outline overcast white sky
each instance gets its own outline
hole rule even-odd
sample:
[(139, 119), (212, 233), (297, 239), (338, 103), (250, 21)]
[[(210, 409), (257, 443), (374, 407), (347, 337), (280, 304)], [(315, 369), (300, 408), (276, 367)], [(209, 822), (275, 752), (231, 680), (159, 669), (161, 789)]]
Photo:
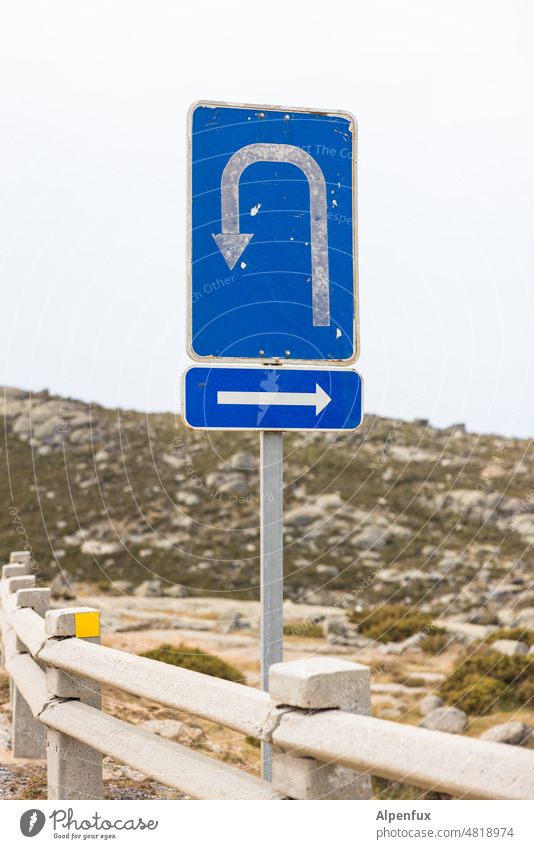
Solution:
[(180, 372), (185, 368), (185, 124), (187, 107), (196, 99), (349, 109), (359, 121), (359, 197), (362, 354), (358, 366), (366, 382), (366, 410), (405, 418), (426, 417), (439, 426), (462, 420), (473, 430), (532, 436), (534, 429), (533, 149), (534, 6), (526, 0), (502, 2), (297, 2), (117, 2), (3, 2), (0, 7), (0, 89), (2, 322), (0, 382), (145, 410), (177, 410)]

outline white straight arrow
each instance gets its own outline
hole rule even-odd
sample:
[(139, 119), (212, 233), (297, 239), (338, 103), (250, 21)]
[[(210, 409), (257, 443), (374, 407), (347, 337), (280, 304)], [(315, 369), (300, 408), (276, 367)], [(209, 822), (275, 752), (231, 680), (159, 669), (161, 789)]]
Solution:
[(316, 383), (315, 392), (311, 393), (299, 392), (292, 393), (288, 392), (255, 392), (233, 391), (217, 391), (217, 403), (221, 405), (249, 405), (261, 407), (270, 406), (314, 406), (317, 416), (333, 399)]

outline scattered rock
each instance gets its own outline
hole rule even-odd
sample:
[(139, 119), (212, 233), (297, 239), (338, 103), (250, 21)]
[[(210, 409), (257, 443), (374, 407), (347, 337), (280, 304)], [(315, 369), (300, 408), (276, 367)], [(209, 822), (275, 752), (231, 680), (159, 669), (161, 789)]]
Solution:
[(196, 506), (200, 504), (200, 500), (199, 496), (194, 493), (185, 491), (181, 491), (175, 494), (175, 498), (176, 502), (182, 504), (186, 506)]
[(133, 590), (133, 595), (137, 597), (163, 597), (163, 585), (161, 580), (157, 579), (153, 579), (151, 580), (147, 580), (143, 582)]
[(529, 648), (526, 644), (518, 640), (500, 639), (492, 643), (492, 649), (504, 655), (510, 656), (519, 655), (524, 655), (528, 654)]
[(0, 389), (0, 395), (10, 399), (16, 399), (27, 398), (28, 392), (24, 390), (14, 387), (2, 386)]
[(113, 554), (121, 551), (122, 547), (120, 543), (105, 542), (101, 540), (93, 540), (89, 539), (84, 541), (81, 547), (81, 552), (85, 554), (96, 556)]
[(436, 708), (426, 715), (419, 725), (424, 728), (441, 731), (449, 733), (460, 733), (465, 730), (468, 721), (466, 713), (458, 708), (445, 706)]
[(133, 588), (131, 581), (119, 579), (111, 582), (111, 587), (116, 591), (121, 594), (130, 594)]
[(259, 457), (246, 452), (237, 452), (231, 457), (230, 462), (233, 466), (248, 472), (252, 472), (257, 470), (259, 466)]
[(55, 576), (50, 585), (50, 594), (52, 599), (57, 599), (72, 600), (76, 598), (76, 593), (72, 585), (72, 577), (68, 571), (64, 570), (62, 572)]
[(244, 496), (248, 494), (250, 490), (249, 484), (244, 475), (238, 474), (230, 474), (224, 475), (224, 479), (219, 483), (217, 488), (220, 493), (227, 493), (240, 496)]
[(177, 720), (167, 719), (144, 720), (139, 727), (156, 734), (166, 739), (176, 741), (190, 745), (199, 741), (205, 736), (203, 730), (197, 726), (189, 726), (184, 723)]
[(184, 598), (189, 595), (188, 590), (183, 586), (178, 584), (174, 584), (165, 588), (164, 593), (165, 596), (175, 598)]
[(527, 724), (517, 721), (512, 721), (494, 726), (488, 729), (481, 735), (480, 739), (488, 740), (494, 742), (516, 745), (522, 745), (528, 741), (532, 733), (532, 728)]
[(370, 525), (359, 533), (353, 538), (354, 545), (359, 548), (367, 550), (380, 550), (385, 546), (388, 535), (388, 530), (381, 526)]
[(339, 493), (336, 492), (332, 493), (324, 493), (318, 496), (315, 500), (315, 505), (323, 510), (337, 510), (343, 507), (345, 503)]
[(246, 620), (244, 616), (240, 611), (235, 610), (231, 610), (222, 615), (217, 623), (216, 630), (220, 633), (225, 634), (237, 630), (251, 629), (250, 622)]
[(336, 566), (325, 564), (320, 564), (316, 566), (316, 570), (318, 574), (322, 574), (328, 577), (335, 577), (339, 574), (339, 570)]
[(443, 705), (443, 699), (435, 694), (429, 694), (420, 701), (419, 706), (419, 710), (422, 716), (426, 716), (435, 710)]
[(325, 514), (323, 509), (317, 506), (309, 505), (311, 506), (305, 506), (293, 511), (287, 516), (286, 523), (291, 526), (300, 527), (305, 527), (314, 523), (326, 519)]

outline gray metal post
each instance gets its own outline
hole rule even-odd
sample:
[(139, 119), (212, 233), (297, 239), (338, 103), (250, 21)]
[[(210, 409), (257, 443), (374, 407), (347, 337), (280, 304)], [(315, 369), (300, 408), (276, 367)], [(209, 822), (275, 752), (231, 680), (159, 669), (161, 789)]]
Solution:
[[(262, 689), (269, 691), (269, 666), (283, 660), (283, 433), (262, 431), (260, 437), (260, 536), (261, 558), (261, 677)], [(272, 780), (272, 754), (270, 744), (262, 744), (262, 770), (263, 778), (268, 781)]]

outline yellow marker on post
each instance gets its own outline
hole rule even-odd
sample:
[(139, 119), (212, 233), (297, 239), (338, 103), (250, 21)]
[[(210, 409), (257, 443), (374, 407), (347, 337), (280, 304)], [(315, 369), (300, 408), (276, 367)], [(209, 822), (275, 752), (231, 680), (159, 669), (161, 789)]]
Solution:
[(100, 616), (99, 611), (89, 611), (87, 612), (83, 612), (75, 613), (75, 636), (81, 638), (100, 637)]

